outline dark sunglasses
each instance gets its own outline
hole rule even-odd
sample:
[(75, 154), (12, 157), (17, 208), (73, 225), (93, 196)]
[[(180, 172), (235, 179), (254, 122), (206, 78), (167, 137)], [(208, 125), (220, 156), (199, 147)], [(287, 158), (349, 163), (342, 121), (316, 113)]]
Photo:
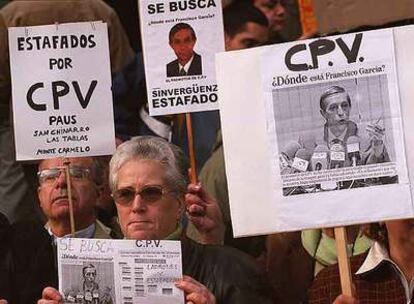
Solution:
[(141, 199), (148, 203), (153, 203), (161, 199), (163, 195), (172, 192), (166, 190), (162, 187), (158, 185), (149, 185), (143, 187), (138, 191), (133, 188), (129, 187), (119, 189), (113, 192), (112, 196), (115, 201), (119, 204), (124, 205), (130, 205), (134, 200), (136, 195), (140, 195)]

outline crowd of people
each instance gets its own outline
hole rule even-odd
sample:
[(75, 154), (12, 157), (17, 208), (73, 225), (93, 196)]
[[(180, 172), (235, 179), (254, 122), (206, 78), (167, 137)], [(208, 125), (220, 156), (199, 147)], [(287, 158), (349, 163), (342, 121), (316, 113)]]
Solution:
[[(147, 240), (181, 240), (183, 275), (174, 285), (185, 293), (185, 303), (226, 304), (260, 303), (289, 304), (400, 304), (413, 302), (414, 273), (414, 220), (397, 220), (348, 228), (348, 249), (351, 261), (354, 296), (342, 295), (333, 229), (320, 229), (244, 238), (233, 238), (219, 112), (192, 113), (197, 141), (195, 146), (200, 183), (189, 183), (184, 125), (181, 115), (149, 117), (146, 101), (145, 76), (142, 55), (138, 49), (131, 47), (131, 35), (113, 8), (101, 0), (15, 0), (7, 2), (0, 10), (0, 303), (27, 303), (50, 304), (63, 302), (63, 296), (58, 290), (56, 239), (70, 236), (79, 238)], [(7, 28), (13, 27), (100, 20), (108, 24), (117, 149), (111, 156), (44, 159), (35, 165), (23, 164), (15, 161), (11, 107), (11, 81), (7, 34)], [(284, 29), (289, 19), (289, 0), (223, 0), (224, 39), (226, 52), (288, 41), (295, 38), (285, 36)], [(358, 130), (357, 125), (348, 119), (351, 106), (350, 97), (342, 87), (331, 87), (321, 101), (321, 113), (326, 122), (323, 142), (352, 137)], [(385, 145), (379, 140), (381, 129), (374, 134), (375, 145), (360, 162), (385, 162), (389, 158)], [(84, 285), (81, 290), (85, 293), (97, 290), (95, 265), (85, 264), (83, 269)], [(171, 34), (170, 45), (174, 50), (176, 33), (186, 34), (191, 44), (197, 41), (190, 28), (180, 26)], [(69, 194), (72, 198), (76, 233), (72, 234), (69, 206)], [(194, 61), (194, 53), (187, 60), (178, 64), (177, 73), (190, 71), (185, 65)], [(110, 296), (99, 290), (102, 303), (111, 303)], [(167, 67), (168, 77), (173, 77), (172, 68)], [(67, 173), (72, 181), (69, 189)], [(306, 145), (299, 139), (297, 145)]]

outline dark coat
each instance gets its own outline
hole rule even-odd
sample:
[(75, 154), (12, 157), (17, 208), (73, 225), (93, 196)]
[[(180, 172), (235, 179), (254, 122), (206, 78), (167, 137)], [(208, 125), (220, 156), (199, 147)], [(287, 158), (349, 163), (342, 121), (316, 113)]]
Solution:
[[(202, 61), (201, 56), (194, 52), (194, 57), (192, 62), (188, 70), (187, 74), (188, 76), (195, 75), (201, 75), (202, 73)], [(167, 77), (175, 77), (180, 76), (179, 73), (179, 66), (178, 59), (176, 59), (166, 65), (166, 69)]]
[(279, 304), (301, 304), (306, 303), (307, 291), (310, 287), (314, 279), (315, 261), (313, 257), (303, 248), (301, 237), (301, 231), (289, 232), (267, 235), (267, 265), (268, 279), (277, 299)]
[(190, 276), (204, 285), (215, 295), (217, 304), (269, 304), (273, 303), (270, 297), (270, 290), (267, 283), (257, 267), (253, 259), (245, 253), (231, 247), (199, 244), (185, 237), (182, 241), (183, 274)]
[(5, 299), (12, 304), (28, 304), (35, 303), (41, 298), (42, 290), (48, 286), (58, 287), (58, 282), (56, 256), (51, 237), (47, 231), (40, 223), (24, 222), (25, 223), (14, 224), (8, 228), (8, 235), (7, 242), (2, 242), (1, 246), (2, 252), (6, 257), (0, 261), (0, 267), (1, 271), (0, 276), (0, 299)]
[[(249, 304), (253, 303), (264, 304), (271, 304), (269, 297), (269, 290), (259, 271), (255, 267), (253, 260), (248, 256), (235, 249), (219, 246), (201, 245), (185, 238), (182, 243), (183, 273), (192, 277), (206, 286), (215, 296), (218, 304)], [(8, 259), (0, 261), (1, 268), (0, 279), (0, 299), (4, 298), (14, 304), (27, 304), (34, 303), (41, 298), (42, 291), (47, 285), (58, 289), (58, 282), (55, 246), (52, 245), (52, 238), (40, 224), (25, 223), (8, 227), (10, 233), (7, 244), (2, 244), (7, 251)]]

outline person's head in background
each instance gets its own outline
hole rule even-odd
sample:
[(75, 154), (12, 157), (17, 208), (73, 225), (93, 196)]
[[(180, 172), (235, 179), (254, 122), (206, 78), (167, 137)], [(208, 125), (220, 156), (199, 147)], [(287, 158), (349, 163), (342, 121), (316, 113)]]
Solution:
[(225, 7), (223, 13), (226, 51), (245, 49), (262, 45), (268, 41), (269, 33), (269, 23), (265, 15), (257, 8), (248, 2), (240, 1), (236, 1)]
[(271, 32), (280, 32), (284, 28), (286, 20), (286, 12), (284, 0), (251, 0), (252, 4), (262, 11), (266, 16), (269, 22), (269, 27)]
[(102, 168), (95, 158), (91, 157), (76, 157), (72, 158), (53, 158), (40, 161), (38, 168), (38, 181), (39, 179), (38, 194), (41, 208), (46, 217), (52, 232), (57, 236), (61, 237), (70, 233), (69, 208), (69, 193), (65, 170), (65, 163), (70, 162), (69, 169), (69, 173), (71, 177), (71, 190), (74, 216), (76, 220), (76, 230), (81, 230), (86, 228), (95, 222), (96, 217), (95, 210), (96, 203), (100, 195), (103, 174)]

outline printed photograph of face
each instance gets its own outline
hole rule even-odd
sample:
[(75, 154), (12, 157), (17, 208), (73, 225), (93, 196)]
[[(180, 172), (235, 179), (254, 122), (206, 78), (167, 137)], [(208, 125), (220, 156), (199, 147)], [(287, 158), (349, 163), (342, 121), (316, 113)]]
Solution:
[(62, 282), (64, 303), (75, 303), (75, 300), (82, 299), (84, 304), (94, 303), (109, 304), (114, 302), (115, 297), (114, 270), (114, 266), (112, 262), (90, 261), (82, 264), (76, 262), (73, 264), (62, 264)]
[(177, 58), (166, 65), (166, 73), (167, 77), (175, 77), (191, 75), (202, 75), (202, 57), (194, 51), (197, 40), (196, 34), (193, 28), (188, 23), (178, 23), (172, 27), (169, 33), (169, 45)]

